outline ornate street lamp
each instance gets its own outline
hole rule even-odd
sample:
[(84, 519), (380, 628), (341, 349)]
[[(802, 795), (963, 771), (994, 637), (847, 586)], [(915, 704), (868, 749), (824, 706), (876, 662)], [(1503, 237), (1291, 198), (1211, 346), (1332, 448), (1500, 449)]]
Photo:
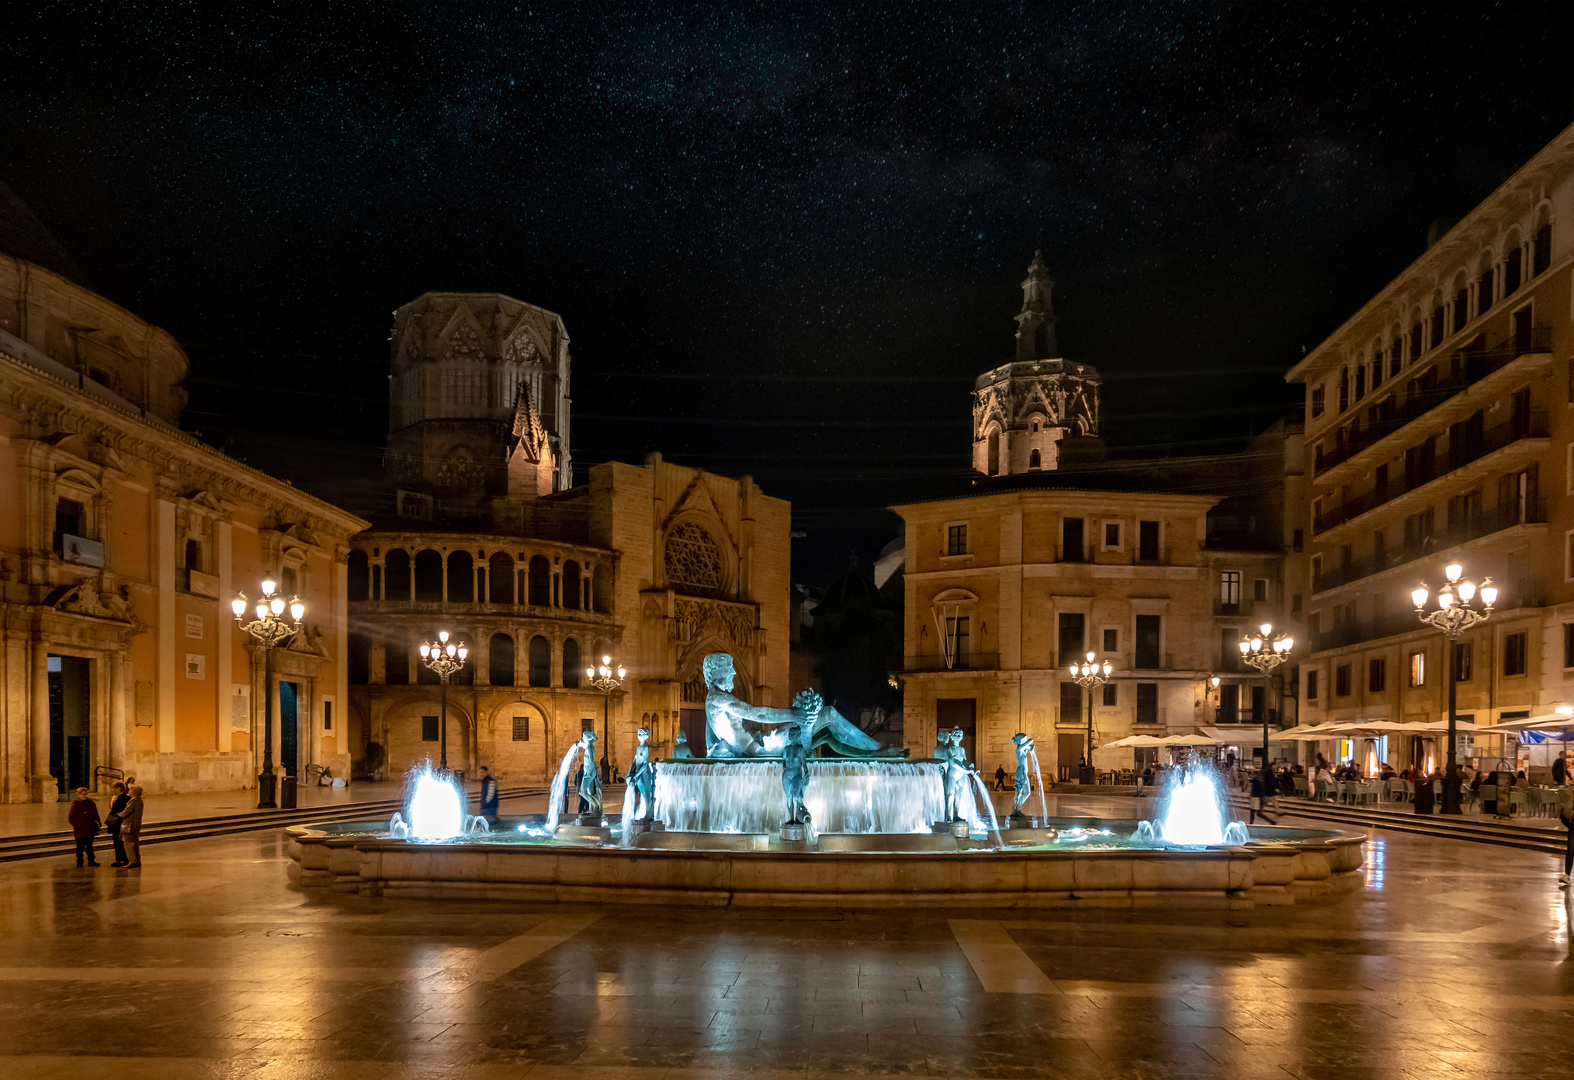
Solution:
[[(1442, 632), (1448, 641), (1445, 663), (1448, 674), (1448, 719), (1446, 760), (1443, 783), (1442, 814), (1461, 814), (1459, 783), (1456, 755), (1456, 677), (1454, 645), (1460, 635), (1485, 621), (1491, 613), (1499, 593), (1490, 577), (1484, 578), (1479, 586), (1463, 577), (1463, 566), (1452, 562), (1444, 568), (1446, 584), (1437, 591), (1437, 608), (1428, 612), (1429, 588), (1423, 583), (1410, 593), (1417, 615), (1422, 623)], [(1473, 604), (1478, 596), (1483, 607), (1477, 609)]]
[(286, 645), (301, 629), (306, 606), (296, 596), (287, 601), (276, 590), (278, 585), (269, 577), (260, 583), (261, 596), (253, 608), (255, 618), (248, 622), (246, 618), (250, 605), (244, 593), (238, 593), (231, 603), (235, 621), (253, 640), (264, 656), (265, 678), (264, 683), (265, 719), (262, 766), (258, 779), (258, 809), (272, 809), (277, 807), (276, 790), (272, 751), (273, 715), (272, 658), (273, 650)]
[(420, 654), (424, 665), (439, 676), (441, 686), (440, 735), (440, 770), (447, 771), (446, 750), (446, 697), (450, 678), (464, 666), (468, 653), (467, 647), (449, 640), (450, 636), (447, 631), (440, 631), (436, 641), (421, 643)]
[(1092, 759), (1094, 734), (1093, 729), (1093, 690), (1104, 685), (1110, 677), (1113, 669), (1111, 664), (1106, 662), (1101, 665), (1095, 663), (1095, 653), (1090, 651), (1086, 653), (1086, 662), (1081, 664), (1073, 663), (1069, 669), (1072, 680), (1082, 687), (1088, 698), (1087, 715), (1087, 748), (1086, 761), (1079, 775), (1079, 784), (1094, 784), (1095, 776)]
[[(1238, 642), (1242, 660), (1267, 678), (1275, 669), (1288, 660), (1294, 639), (1287, 633), (1274, 636), (1272, 624), (1265, 622), (1258, 627), (1259, 632), (1248, 639), (1242, 639)], [(1262, 718), (1262, 767), (1265, 773), (1270, 768), (1268, 715), (1265, 701)]]
[(591, 685), (604, 694), (604, 707), (602, 747), (603, 752), (600, 764), (603, 782), (609, 783), (611, 779), (609, 752), (610, 743), (608, 729), (609, 702), (611, 693), (620, 688), (627, 672), (620, 664), (613, 672), (611, 655), (603, 655), (599, 667), (586, 667), (587, 678)]

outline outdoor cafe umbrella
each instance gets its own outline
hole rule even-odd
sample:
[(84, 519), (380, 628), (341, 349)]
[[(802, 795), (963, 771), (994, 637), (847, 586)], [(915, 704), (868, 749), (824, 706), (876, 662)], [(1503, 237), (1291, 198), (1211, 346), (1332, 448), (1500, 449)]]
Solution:
[(1104, 745), (1100, 748), (1124, 748), (1155, 747), (1163, 745), (1163, 741), (1157, 737), (1144, 734), (1140, 734), (1126, 737)]
[(1159, 740), (1155, 745), (1172, 746), (1214, 746), (1219, 744), (1219, 740), (1202, 734), (1188, 734), (1182, 735), (1169, 736)]

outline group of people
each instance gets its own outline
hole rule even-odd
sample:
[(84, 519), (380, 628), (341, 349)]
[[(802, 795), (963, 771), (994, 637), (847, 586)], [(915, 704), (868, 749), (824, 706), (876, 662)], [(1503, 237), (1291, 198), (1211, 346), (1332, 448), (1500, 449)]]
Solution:
[(143, 789), (129, 776), (126, 781), (113, 783), (110, 808), (107, 817), (101, 818), (97, 804), (85, 786), (75, 789), (66, 817), (74, 835), (77, 867), (99, 867), (94, 847), (96, 836), (107, 828), (116, 854), (111, 867), (129, 869), (141, 869), (140, 838), (144, 816)]

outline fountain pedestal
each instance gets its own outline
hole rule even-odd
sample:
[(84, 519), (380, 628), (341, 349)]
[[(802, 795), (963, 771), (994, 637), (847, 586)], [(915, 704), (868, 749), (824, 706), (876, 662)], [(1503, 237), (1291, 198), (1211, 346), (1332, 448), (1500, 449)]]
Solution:
[(970, 836), (971, 832), (971, 828), (968, 822), (964, 821), (954, 821), (949, 823), (949, 834), (958, 838), (965, 838)]
[(780, 825), (779, 835), (782, 841), (807, 841), (807, 827), (804, 823), (790, 822), (785, 822)]
[(579, 826), (589, 828), (601, 828), (603, 824), (603, 814), (599, 813), (589, 813), (576, 815), (574, 821)]

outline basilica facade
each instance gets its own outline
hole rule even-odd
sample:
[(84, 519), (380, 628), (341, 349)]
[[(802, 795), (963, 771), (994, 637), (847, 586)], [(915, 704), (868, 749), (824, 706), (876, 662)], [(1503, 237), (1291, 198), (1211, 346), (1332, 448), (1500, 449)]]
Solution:
[[(569, 483), (569, 337), (558, 315), (503, 295), (427, 294), (396, 312), (392, 342), (392, 391), (385, 499), (349, 553), (351, 719), (359, 758), (371, 742), (383, 747), (390, 773), (441, 754), (445, 737), (449, 767), (471, 769), (483, 763), (504, 781), (547, 780), (584, 729), (595, 730), (609, 766), (622, 771), (632, 756), (636, 728), (647, 727), (655, 754), (669, 755), (682, 729), (695, 747), (704, 746), (702, 658), (709, 652), (729, 652), (736, 660), (739, 696), (760, 704), (787, 702), (790, 506), (763, 493), (749, 477), (727, 478), (649, 456), (642, 464), (601, 463), (578, 486)], [(449, 686), (445, 724), (438, 681), (421, 661), (418, 646), (443, 629), (468, 646), (469, 660)], [(605, 693), (591, 685), (586, 670), (605, 657), (628, 672), (621, 686)]]

